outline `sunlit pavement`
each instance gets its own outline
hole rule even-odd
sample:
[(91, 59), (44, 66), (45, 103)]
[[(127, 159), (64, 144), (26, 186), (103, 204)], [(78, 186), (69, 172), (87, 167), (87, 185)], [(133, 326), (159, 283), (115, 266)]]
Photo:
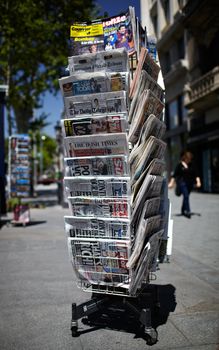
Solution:
[[(76, 279), (69, 260), (63, 221), (63, 216), (69, 214), (69, 210), (56, 205), (52, 205), (43, 209), (31, 209), (31, 224), (25, 227), (19, 226), (14, 227), (4, 219), (4, 225), (0, 231), (0, 346), (1, 350), (17, 349), (22, 350), (69, 349), (82, 350), (128, 350), (149, 348), (144, 339), (131, 332), (126, 332), (104, 328), (94, 329), (79, 322), (80, 337), (72, 338), (70, 328), (72, 302), (80, 303), (90, 298), (90, 294), (82, 291), (76, 287)], [(171, 191), (170, 196), (172, 204), (172, 216), (174, 220), (173, 251), (169, 263), (160, 264), (155, 283), (160, 286), (161, 302), (161, 310), (157, 317), (158, 342), (151, 348), (156, 349), (214, 350), (218, 349), (218, 322), (219, 318), (218, 287), (219, 276), (218, 271), (219, 264), (218, 259), (219, 195), (193, 193), (191, 197), (191, 206), (194, 214), (191, 219), (179, 216), (181, 198), (175, 197)], [(7, 221), (12, 217), (9, 213)]]

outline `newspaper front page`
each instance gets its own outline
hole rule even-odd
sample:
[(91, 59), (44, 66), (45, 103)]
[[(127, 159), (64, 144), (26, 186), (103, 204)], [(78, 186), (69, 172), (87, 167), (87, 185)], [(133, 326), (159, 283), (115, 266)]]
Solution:
[(61, 121), (62, 125), (63, 133), (64, 137), (89, 135), (107, 133), (119, 133), (127, 131), (128, 126), (125, 114), (119, 114), (115, 115), (111, 115), (90, 117), (91, 116), (69, 119), (65, 119)]
[(64, 144), (66, 153), (66, 157), (98, 156), (109, 155), (128, 155), (128, 146), (127, 137), (126, 133), (119, 133), (117, 134), (108, 134), (94, 135), (84, 136), (66, 137), (64, 140)]
[(129, 240), (130, 236), (130, 229), (129, 220), (120, 218), (119, 219), (115, 218), (87, 217), (83, 217), (65, 216), (65, 230), (68, 237), (77, 238), (95, 238), (123, 240)]
[(82, 157), (66, 158), (64, 159), (65, 169), (65, 176), (87, 176), (96, 175), (96, 176), (100, 175), (105, 176), (109, 175), (118, 176), (126, 176), (130, 174), (128, 161), (128, 157), (123, 155), (111, 156), (100, 156)]
[(68, 197), (82, 196), (95, 197), (129, 197), (131, 193), (130, 186), (130, 177), (87, 177), (89, 176), (83, 177), (64, 177), (64, 185), (66, 193)]

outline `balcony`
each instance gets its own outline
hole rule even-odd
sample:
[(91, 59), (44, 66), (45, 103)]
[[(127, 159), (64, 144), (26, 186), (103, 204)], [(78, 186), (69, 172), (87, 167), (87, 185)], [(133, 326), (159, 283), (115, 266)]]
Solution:
[(192, 83), (188, 84), (185, 88), (185, 106), (190, 109), (195, 109), (204, 110), (209, 107), (213, 107), (219, 104), (219, 66), (215, 67), (215, 68)]

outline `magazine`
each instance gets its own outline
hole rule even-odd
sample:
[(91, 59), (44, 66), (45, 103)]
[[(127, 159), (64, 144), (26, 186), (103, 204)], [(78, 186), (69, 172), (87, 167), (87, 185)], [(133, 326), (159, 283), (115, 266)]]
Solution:
[(61, 78), (59, 79), (59, 83), (62, 94), (64, 97), (71, 96), (78, 96), (90, 94), (102, 93), (109, 92), (128, 91), (129, 87), (129, 73), (125, 72), (116, 73), (104, 72), (80, 73), (76, 72), (70, 76)]
[(134, 95), (140, 78), (141, 72), (143, 70), (144, 70), (156, 81), (157, 81), (159, 72), (160, 72), (160, 68), (158, 64), (154, 61), (149, 52), (146, 48), (142, 47), (141, 50), (137, 67), (130, 88), (130, 93), (129, 95), (131, 99), (132, 99)]
[(128, 126), (125, 114), (119, 114), (117, 115), (93, 116), (82, 117), (78, 118), (70, 119), (65, 119), (61, 121), (63, 133), (64, 137), (73, 136), (77, 136), (97, 134), (104, 133), (117, 133), (126, 132)]
[(128, 261), (127, 266), (129, 268), (134, 268), (141, 254), (143, 247), (148, 240), (149, 237), (160, 228), (161, 215), (157, 215), (155, 216), (144, 219), (142, 219), (139, 223), (137, 228), (136, 231), (133, 244), (131, 251), (131, 255)]
[(81, 95), (80, 98), (78, 96), (64, 97), (65, 108), (65, 112), (66, 118), (71, 118), (84, 115), (90, 115), (116, 113), (127, 113), (128, 109), (127, 97), (125, 91), (120, 91), (116, 92), (101, 93), (95, 94)]
[(72, 24), (70, 28), (70, 50), (72, 55), (80, 55), (82, 54), (95, 52), (104, 50), (104, 46), (103, 27), (102, 22), (101, 20), (97, 20), (89, 23), (88, 22), (78, 23)]
[(105, 198), (83, 197), (68, 197), (69, 207), (73, 216), (84, 216), (97, 217), (95, 216), (104, 217), (116, 217), (129, 218), (129, 204), (127, 198)]
[(132, 154), (130, 156), (130, 167), (132, 178), (132, 183), (134, 184), (142, 174), (145, 170), (153, 158), (163, 159), (166, 147), (166, 143), (158, 139), (153, 136), (150, 136), (146, 142), (141, 144), (138, 148), (132, 150)]
[(75, 72), (79, 71), (84, 72), (95, 72), (99, 71), (112, 72), (129, 72), (129, 67), (128, 54), (125, 48), (114, 50), (109, 52), (103, 51), (90, 54), (85, 54), (78, 56), (73, 56), (68, 58), (69, 70), (71, 76)]
[(64, 185), (66, 193), (68, 197), (82, 196), (95, 197), (126, 197), (130, 196), (130, 177), (118, 177), (114, 178), (110, 177), (88, 177), (90, 176), (83, 177), (64, 177)]
[(107, 238), (119, 240), (122, 239), (129, 239), (130, 233), (129, 220), (120, 218), (119, 219), (113, 218), (114, 219), (109, 218), (89, 217), (83, 217), (65, 216), (65, 229), (67, 236), (74, 238)]
[(165, 163), (164, 161), (160, 159), (155, 158), (153, 159), (152, 159), (148, 166), (145, 170), (140, 176), (136, 182), (132, 185), (132, 200), (134, 200), (138, 192), (141, 187), (144, 180), (147, 174), (153, 175), (157, 175), (161, 176), (163, 172), (165, 167)]
[(112, 156), (86, 157), (66, 158), (64, 159), (65, 167), (65, 176), (78, 176), (103, 175), (124, 176), (129, 175), (129, 170), (127, 156)]
[(121, 13), (120, 15), (109, 18), (103, 19), (104, 44), (105, 51), (109, 51), (120, 48), (125, 48), (131, 56), (136, 50), (136, 45), (135, 41), (136, 41), (135, 13), (133, 7), (129, 7), (129, 10), (125, 13)]
[(142, 71), (140, 77), (137, 87), (130, 106), (129, 117), (130, 124), (133, 118), (133, 115), (135, 115), (137, 107), (140, 102), (140, 98), (139, 98), (144, 90), (151, 90), (153, 93), (157, 98), (159, 100), (164, 103), (164, 92), (163, 90), (157, 82), (151, 78), (151, 77), (146, 71)]
[(147, 175), (145, 178), (143, 183), (136, 196), (132, 202), (133, 211), (132, 212), (132, 218), (131, 220), (133, 225), (135, 223), (142, 211), (143, 206), (145, 202), (147, 199), (160, 196), (163, 181), (163, 177), (159, 176), (151, 175)]
[(134, 271), (134, 273), (132, 273), (132, 278), (130, 282), (129, 291), (131, 295), (135, 295), (138, 289), (140, 289), (143, 281), (145, 280), (147, 281), (151, 266), (155, 256), (159, 248), (159, 242), (162, 236), (164, 230), (160, 230), (152, 235), (149, 239), (142, 252), (136, 267)]
[(135, 115), (133, 117), (130, 128), (129, 135), (129, 142), (135, 143), (137, 142), (144, 124), (148, 117), (152, 114), (157, 117), (159, 118), (163, 110), (164, 106), (164, 104), (159, 100), (157, 98), (152, 92), (151, 90), (144, 90), (140, 97), (139, 98), (139, 103), (137, 107)]
[(141, 209), (141, 211), (140, 209), (136, 215), (135, 214), (134, 216), (132, 212), (131, 221), (131, 223), (130, 224), (133, 229), (133, 232), (135, 232), (137, 227), (139, 226), (139, 222), (142, 220), (155, 215), (160, 214), (160, 205), (161, 201), (160, 196), (158, 197), (150, 198), (146, 200)]
[(66, 137), (64, 140), (65, 149), (67, 157), (78, 157), (87, 156), (85, 157), (93, 156), (114, 155), (118, 155), (122, 154), (127, 156), (129, 152), (128, 149), (128, 145), (126, 133), (119, 133), (117, 134), (107, 134), (84, 136)]

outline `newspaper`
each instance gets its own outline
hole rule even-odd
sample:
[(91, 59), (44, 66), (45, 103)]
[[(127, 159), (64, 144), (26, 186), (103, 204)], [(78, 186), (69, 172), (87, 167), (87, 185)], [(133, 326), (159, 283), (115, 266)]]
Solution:
[(90, 94), (102, 93), (109, 92), (128, 91), (129, 87), (129, 73), (125, 72), (115, 73), (106, 72), (102, 72), (80, 73), (76, 72), (70, 76), (61, 78), (59, 79), (59, 83), (62, 94), (64, 97), (71, 96), (78, 96)]
[(109, 156), (89, 157), (67, 158), (64, 159), (65, 167), (65, 176), (82, 176), (99, 175), (103, 175), (124, 176), (129, 175), (129, 171), (128, 162), (127, 156), (121, 155), (122, 156)]
[(130, 226), (131, 224), (133, 234), (134, 234), (139, 225), (139, 224), (142, 220), (152, 216), (155, 216), (159, 214), (161, 215), (160, 210), (160, 205), (161, 201), (160, 196), (158, 197), (156, 197), (148, 199), (143, 204), (141, 209), (138, 213), (138, 215), (133, 215), (132, 213), (131, 219)]
[(135, 158), (136, 154), (141, 154), (144, 150), (149, 137), (153, 136), (157, 138), (158, 139), (162, 139), (164, 136), (166, 129), (166, 125), (156, 117), (152, 114), (147, 118), (147, 119), (143, 126), (142, 131), (141, 129), (140, 135), (138, 139), (131, 152), (129, 160), (131, 164), (134, 158)]
[(125, 133), (118, 133), (116, 134), (108, 134), (94, 135), (84, 136), (66, 137), (64, 140), (65, 149), (66, 153), (66, 157), (98, 156), (109, 155), (120, 155), (118, 154), (128, 155), (128, 146), (127, 137)]
[(115, 115), (95, 116), (90, 116), (71, 119), (65, 119), (61, 121), (63, 133), (64, 137), (73, 136), (77, 136), (97, 134), (104, 133), (119, 133), (127, 131), (128, 126), (125, 114), (119, 114)]
[(117, 283), (125, 282), (125, 278), (127, 280), (129, 272), (126, 266), (126, 263), (128, 259), (128, 241), (104, 240), (80, 239), (68, 238), (68, 244), (70, 256), (72, 256), (72, 260), (74, 268), (87, 280), (91, 283), (95, 284), (99, 284), (101, 282), (105, 284), (114, 282)]
[(105, 198), (83, 197), (68, 197), (69, 207), (73, 216), (87, 216), (94, 217), (98, 216), (103, 217), (116, 217), (129, 218), (129, 204), (127, 198)]
[(99, 71), (114, 72), (129, 72), (129, 67), (128, 54), (126, 48), (117, 49), (109, 52), (103, 51), (90, 54), (85, 54), (78, 56), (73, 56), (68, 58), (69, 70), (70, 75), (77, 71), (84, 72), (95, 72)]
[(136, 39), (135, 34), (136, 36), (135, 15), (134, 8), (129, 6), (129, 10), (125, 13), (121, 13), (120, 15), (109, 18), (103, 19), (104, 42), (104, 47), (106, 51), (110, 51), (117, 48), (124, 48), (128, 51), (129, 55), (133, 54), (136, 50), (136, 42), (135, 44)]
[(163, 172), (165, 167), (165, 163), (164, 161), (160, 159), (159, 159), (156, 158), (152, 159), (148, 166), (138, 179), (132, 186), (132, 200), (134, 200), (147, 174), (153, 175), (157, 175), (161, 176)]
[(120, 218), (119, 219), (113, 218), (114, 219), (109, 218), (89, 217), (83, 217), (65, 216), (65, 229), (67, 236), (74, 238), (106, 238), (110, 239), (121, 240), (125, 239), (128, 240), (130, 236), (130, 229), (129, 220)]
[(71, 118), (84, 115), (90, 115), (116, 113), (127, 113), (129, 107), (127, 99), (127, 95), (125, 91), (120, 91), (116, 92), (101, 93), (95, 94), (81, 95), (80, 98), (78, 96), (64, 97), (65, 108), (65, 112), (66, 118)]
[(132, 99), (134, 95), (140, 78), (141, 72), (143, 70), (144, 70), (156, 81), (157, 81), (160, 68), (156, 62), (153, 59), (146, 48), (142, 47), (141, 50), (138, 63), (137, 68), (135, 72), (134, 77), (131, 84), (130, 89), (130, 93), (129, 95), (131, 99)]
[(98, 20), (94, 21), (89, 22), (91, 23), (86, 22), (80, 23), (75, 23), (71, 25), (70, 30), (70, 50), (72, 55), (80, 55), (86, 53), (90, 53), (104, 50), (104, 46), (103, 27), (102, 22), (101, 20)]
[(129, 268), (134, 268), (141, 254), (143, 247), (145, 243), (152, 234), (157, 231), (160, 227), (161, 215), (158, 215), (144, 219), (140, 221), (135, 234), (133, 245), (131, 251), (131, 255), (128, 261), (127, 266)]
[(88, 177), (90, 176), (83, 177), (64, 177), (64, 185), (66, 193), (68, 197), (82, 196), (95, 197), (130, 197), (130, 177), (118, 177), (114, 178), (110, 177)]
[(139, 137), (144, 124), (148, 117), (152, 114), (159, 118), (163, 110), (164, 106), (164, 104), (159, 100), (157, 98), (152, 92), (151, 90), (144, 90), (139, 99), (139, 103), (137, 107), (136, 112), (132, 120), (129, 133), (129, 142), (136, 143)]
[(158, 99), (162, 102), (164, 101), (164, 92), (162, 88), (160, 86), (147, 72), (143, 70), (141, 72), (139, 81), (137, 85), (136, 90), (134, 95), (130, 106), (129, 117), (130, 124), (133, 118), (133, 115), (135, 115), (137, 106), (138, 106), (140, 100), (139, 98), (144, 90), (151, 90)]
[(130, 167), (132, 178), (132, 179), (133, 185), (145, 170), (153, 158), (163, 159), (166, 147), (166, 143), (158, 139), (153, 136), (150, 136), (146, 142), (141, 144), (138, 148), (134, 149), (133, 150), (131, 155), (130, 156)]
[(151, 175), (146, 175), (142, 185), (133, 201), (132, 202), (132, 209), (133, 207), (131, 222), (132, 220), (132, 224), (135, 224), (141, 213), (143, 206), (145, 202), (148, 198), (159, 197), (160, 195), (163, 181), (163, 177), (159, 176)]
[(138, 262), (131, 279), (129, 289), (129, 291), (131, 295), (135, 295), (138, 289), (140, 289), (143, 281), (148, 280), (148, 276), (150, 271), (151, 265), (156, 254), (159, 248), (159, 241), (163, 233), (163, 230), (160, 230), (152, 235), (149, 239), (149, 240), (146, 244), (142, 252)]

